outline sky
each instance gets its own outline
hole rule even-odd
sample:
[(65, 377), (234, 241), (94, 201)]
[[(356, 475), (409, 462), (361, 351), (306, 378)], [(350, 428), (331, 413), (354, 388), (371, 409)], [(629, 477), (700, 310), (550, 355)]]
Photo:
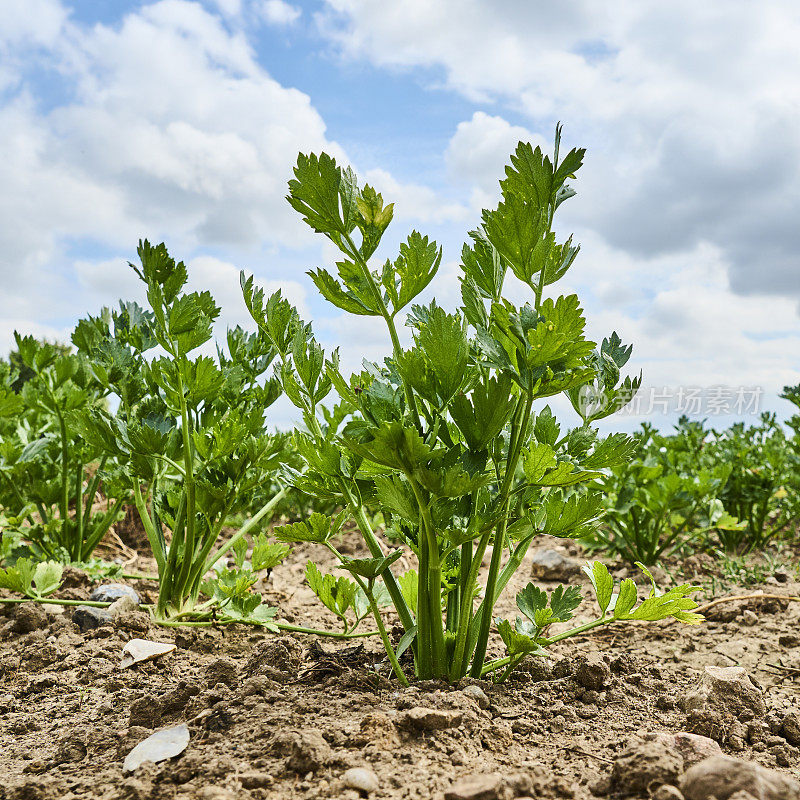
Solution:
[[(443, 267), (425, 297), (456, 308), (460, 246), (486, 207), (496, 204), (503, 167), (519, 139), (550, 148), (556, 121), (564, 123), (564, 145), (588, 148), (574, 199), (562, 206), (556, 230), (582, 243), (581, 254), (557, 291), (579, 293), (594, 339), (616, 332), (635, 347), (629, 369), (645, 377), (638, 408), (607, 425), (629, 430), (645, 419), (665, 428), (684, 410), (716, 427), (765, 409), (787, 417), (791, 407), (777, 397), (784, 385), (800, 382), (800, 8), (793, 0), (750, 3), (639, 0), (542, 2), (527, 0), (321, 0), (161, 0), (157, 2), (86, 0), (0, 0), (0, 353), (13, 346), (13, 330), (65, 341), (78, 318), (124, 299), (143, 299), (140, 284), (128, 266), (140, 238), (166, 242), (172, 254), (188, 263), (192, 285), (210, 289), (223, 309), (223, 324), (249, 324), (237, 276), (243, 268), (270, 291), (279, 287), (300, 309), (327, 348), (339, 346), (347, 368), (388, 354), (388, 339), (375, 319), (345, 317), (319, 297), (305, 271), (334, 264), (333, 248), (307, 229), (283, 198), (298, 151), (327, 151), (395, 202), (395, 220), (379, 254), (386, 258), (413, 227), (444, 245)], [(289, 425), (293, 414), (284, 402), (274, 410), (275, 424)], [(517, 301), (526, 299), (521, 287), (511, 287)]]

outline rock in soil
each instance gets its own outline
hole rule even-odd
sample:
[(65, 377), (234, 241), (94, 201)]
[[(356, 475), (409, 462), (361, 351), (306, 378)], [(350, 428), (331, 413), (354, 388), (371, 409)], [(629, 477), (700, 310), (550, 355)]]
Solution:
[(25, 602), (17, 605), (14, 614), (14, 621), (12, 627), (12, 631), (22, 634), (45, 628), (49, 625), (49, 620), (46, 613), (40, 604), (32, 602)]
[(118, 583), (112, 583), (98, 585), (91, 593), (90, 598), (93, 601), (112, 603), (121, 598), (126, 596), (131, 598), (138, 606), (140, 602), (139, 596), (134, 589), (126, 585)]
[(731, 800), (737, 793), (745, 792), (760, 800), (798, 800), (800, 796), (800, 783), (786, 775), (763, 767), (757, 764), (725, 756), (715, 756), (691, 767), (681, 779), (680, 786), (686, 800), (707, 800), (711, 797), (721, 800)]
[(111, 603), (108, 610), (112, 617), (116, 618), (129, 613), (138, 611), (139, 606), (130, 596), (124, 595)]
[(107, 609), (81, 605), (76, 608), (71, 619), (83, 633), (100, 627), (103, 625), (113, 623), (113, 618)]
[(498, 800), (505, 796), (505, 787), (503, 777), (497, 774), (477, 774), (463, 777), (454, 782), (445, 793), (445, 800)]
[(737, 717), (746, 712), (752, 716), (761, 717), (767, 712), (762, 690), (754, 684), (744, 668), (738, 666), (728, 667), (706, 666), (698, 690), (685, 697), (684, 708), (688, 711), (700, 710), (706, 707), (727, 712)]
[(683, 772), (683, 758), (677, 750), (658, 739), (632, 742), (614, 762), (612, 773), (612, 783), (619, 792), (630, 794), (645, 794), (664, 784), (675, 784)]
[(586, 657), (580, 657), (575, 664), (574, 675), (575, 681), (581, 686), (585, 688), (600, 691), (607, 687), (611, 681), (611, 670), (609, 665), (598, 654)]
[(238, 684), (237, 665), (233, 659), (228, 657), (220, 657), (209, 663), (205, 669), (205, 677), (207, 685), (211, 687), (221, 683), (231, 688), (235, 688)]
[(788, 743), (796, 746), (800, 746), (800, 714), (796, 711), (792, 711), (785, 716), (781, 725), (781, 733)]
[(666, 784), (661, 786), (652, 793), (652, 800), (684, 800), (684, 796), (676, 786)]
[(490, 699), (479, 685), (471, 684), (463, 689), (463, 694), (475, 700), (480, 709), (487, 709), (490, 705)]
[(401, 717), (399, 723), (402, 727), (420, 731), (436, 731), (459, 726), (462, 721), (462, 716), (459, 712), (436, 709), (416, 707), (408, 710)]
[(638, 734), (643, 741), (658, 741), (668, 748), (677, 751), (682, 756), (685, 769), (707, 758), (717, 755), (723, 755), (722, 750), (717, 742), (705, 736), (691, 733), (681, 732), (674, 734), (666, 732), (647, 732)]
[(342, 783), (349, 788), (355, 789), (360, 792), (367, 795), (378, 791), (380, 787), (377, 776), (374, 771), (368, 768), (356, 767), (347, 770), (342, 776)]
[(285, 730), (279, 732), (273, 741), (272, 748), (274, 752), (287, 757), (286, 764), (287, 768), (299, 774), (303, 774), (316, 771), (330, 762), (332, 758), (332, 752), (327, 742), (317, 730)]
[(579, 562), (552, 548), (541, 548), (531, 553), (531, 573), (534, 578), (546, 581), (565, 581), (580, 573), (581, 568)]

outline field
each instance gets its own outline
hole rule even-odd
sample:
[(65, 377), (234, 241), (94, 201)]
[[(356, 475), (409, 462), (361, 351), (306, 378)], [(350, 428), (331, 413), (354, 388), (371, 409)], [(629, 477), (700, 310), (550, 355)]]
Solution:
[[(144, 285), (146, 305), (128, 301), (79, 321), (68, 345), (16, 334), (16, 348), (0, 366), (0, 798), (416, 798), (496, 800), (633, 796), (663, 800), (789, 800), (800, 797), (800, 635), (800, 415), (765, 413), (721, 430), (683, 416), (670, 431), (644, 423), (634, 436), (598, 425), (628, 404), (642, 385), (642, 375), (622, 375), (633, 353), (615, 332), (591, 342), (578, 296), (552, 292), (579, 254), (570, 237), (558, 243), (553, 220), (584, 160), (582, 148), (563, 153), (559, 125), (552, 156), (521, 141), (505, 170), (498, 207), (486, 211), (461, 252), (461, 307), (413, 304), (432, 284), (444, 256), (437, 244), (414, 230), (380, 269), (372, 266), (394, 206), (327, 155), (299, 155), (287, 200), (311, 228), (339, 250), (335, 275), (320, 267), (308, 274), (324, 298), (345, 313), (382, 319), (392, 353), (348, 376), (340, 350), (326, 351), (280, 290), (269, 296), (243, 272), (240, 290), (255, 329), (215, 330), (220, 311), (209, 291), (190, 290), (188, 269), (161, 244), (140, 241), (133, 270)], [(293, 430), (276, 430), (267, 410), (283, 394), (299, 420)], [(785, 386), (785, 407), (800, 408), (800, 386)]]
[[(346, 770), (365, 766), (376, 774), (379, 788), (371, 797), (404, 798), (440, 797), (462, 776), (497, 775), (504, 788), (481, 797), (592, 798), (630, 789), (637, 771), (622, 772), (621, 785), (607, 785), (615, 763), (640, 732), (662, 733), (697, 732), (719, 741), (724, 752), (800, 777), (800, 749), (773, 731), (796, 701), (800, 671), (800, 603), (756, 598), (721, 604), (707, 612), (708, 621), (696, 629), (670, 622), (609, 629), (564, 643), (550, 658), (525, 662), (504, 685), (467, 679), (454, 686), (429, 680), (401, 690), (392, 680), (388, 664), (374, 641), (340, 643), (245, 628), (167, 630), (153, 626), (144, 612), (131, 612), (83, 634), (70, 621), (69, 610), (16, 606), (7, 614), (0, 651), (2, 721), (0, 766), (6, 798), (356, 798), (360, 794), (342, 784)], [(712, 715), (693, 717), (682, 710), (681, 700), (697, 686), (706, 665), (741, 665), (763, 690), (767, 713), (735, 728)], [(318, 546), (306, 546), (277, 567), (259, 589), (296, 625), (323, 626), (330, 622), (303, 581), (305, 558), (326, 559)], [(160, 727), (185, 720), (192, 735), (186, 752), (177, 760), (141, 767), (133, 776), (122, 773), (122, 761), (136, 743)], [(175, 652), (126, 670), (119, 668), (121, 648), (134, 636), (177, 644)], [(778, 572), (781, 582), (735, 589), (739, 593), (800, 594), (797, 574)], [(63, 597), (86, 598), (92, 588), (88, 576), (70, 569)], [(714, 574), (714, 564), (697, 559), (698, 581), (707, 583)], [(153, 582), (130, 581), (145, 601), (154, 599)], [(408, 713), (417, 707), (431, 710), (421, 723)], [(532, 564), (525, 562), (520, 581), (527, 580)], [(355, 550), (358, 539), (350, 534), (344, 541)], [(652, 767), (645, 752), (636, 763)], [(565, 551), (567, 570), (577, 562)], [(147, 568), (150, 562), (139, 558), (136, 568)]]

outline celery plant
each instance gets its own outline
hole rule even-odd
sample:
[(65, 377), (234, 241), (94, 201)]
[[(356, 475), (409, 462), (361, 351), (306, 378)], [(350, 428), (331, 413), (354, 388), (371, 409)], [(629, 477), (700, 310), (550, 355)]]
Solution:
[[(220, 311), (209, 292), (186, 292), (187, 267), (170, 257), (164, 245), (152, 246), (145, 240), (138, 248), (141, 266), (131, 265), (147, 288), (148, 311), (133, 304), (122, 305), (120, 313), (87, 320), (79, 332), (78, 340), (91, 356), (95, 372), (121, 400), (120, 412), (114, 417), (97, 411), (81, 414), (84, 435), (123, 462), (133, 496), (158, 567), (159, 595), (153, 616), (161, 623), (222, 617), (267, 623), (274, 614), (250, 590), (258, 571), (276, 565), (289, 549), (258, 537), (250, 561), (245, 563), (246, 535), (268, 516), (283, 495), (279, 491), (222, 546), (218, 542), (223, 527), (233, 515), (240, 515), (263, 484), (270, 482), (283, 456), (285, 436), (267, 432), (263, 412), (281, 393), (278, 382), (262, 379), (275, 354), (266, 337), (236, 329), (227, 332), (228, 353), (218, 350), (215, 357), (199, 352), (212, 338), (212, 326)], [(222, 571), (211, 583), (203, 582), (230, 549), (235, 553), (235, 569)]]
[[(120, 519), (123, 502), (131, 495), (116, 479), (113, 461), (105, 452), (80, 436), (71, 414), (78, 408), (105, 408), (107, 391), (95, 378), (84, 357), (61, 345), (55, 345), (15, 333), (17, 348), (10, 361), (15, 368), (4, 370), (4, 385), (0, 386), (0, 502), (5, 518), (3, 538), (15, 542), (13, 548), (4, 541), (3, 553), (10, 557), (28, 550), (36, 559), (54, 559), (66, 562), (86, 561), (113, 523)], [(105, 507), (96, 507), (96, 502), (105, 495)]]
[[(409, 306), (435, 277), (443, 254), (437, 244), (414, 230), (400, 246), (398, 256), (373, 269), (371, 262), (394, 211), (371, 186), (360, 188), (352, 170), (340, 168), (329, 155), (299, 155), (287, 199), (314, 230), (325, 235), (342, 253), (337, 277), (322, 268), (309, 273), (323, 297), (345, 312), (384, 319), (393, 349), (383, 365), (373, 364), (346, 380), (335, 351), (327, 360), (308, 328), (278, 294), (268, 298), (243, 276), (243, 291), (250, 312), (281, 358), (277, 373), (287, 395), (302, 412), (306, 430), (295, 435), (306, 469), (289, 474), (294, 486), (314, 497), (339, 502), (344, 510), (335, 519), (317, 515), (278, 532), (285, 541), (315, 541), (326, 545), (367, 598), (398, 680), (407, 681), (399, 663), (400, 651), (412, 647), (417, 677), (455, 680), (513, 666), (522, 657), (586, 627), (550, 636), (550, 624), (568, 620), (578, 593), (572, 589), (565, 608), (563, 587), (543, 611), (538, 594), (525, 605), (537, 622), (499, 625), (509, 655), (495, 662), (486, 662), (495, 605), (537, 534), (579, 537), (598, 524), (602, 501), (592, 483), (604, 470), (628, 460), (633, 440), (622, 434), (601, 437), (589, 424), (621, 407), (640, 381), (619, 379), (630, 352), (614, 334), (598, 348), (584, 334), (585, 320), (576, 295), (551, 297), (548, 289), (566, 274), (579, 250), (570, 239), (558, 244), (553, 228), (554, 213), (574, 192), (566, 183), (581, 165), (584, 151), (576, 148), (561, 157), (558, 128), (553, 159), (520, 142), (501, 182), (502, 200), (495, 210), (486, 211), (461, 254), (462, 307), (451, 314), (436, 304)], [(656, 593), (634, 612), (636, 589), (626, 582), (620, 590), (619, 613), (614, 614), (610, 583), (600, 568), (591, 571), (603, 614), (592, 626), (627, 619), (659, 619), (668, 616), (696, 622), (685, 586), (659, 600)], [(403, 550), (386, 553), (370, 524), (367, 509), (380, 511), (398, 539), (416, 556), (419, 568), (397, 578), (391, 568)], [(354, 561), (337, 550), (333, 539), (347, 516), (356, 521), (372, 557)], [(581, 426), (564, 433), (544, 399), (566, 392), (582, 419)], [(333, 387), (354, 414), (341, 430), (326, 424), (320, 403)], [(387, 638), (376, 599), (378, 592), (390, 599), (406, 632), (395, 650)], [(530, 291), (530, 301), (517, 307), (502, 292), (509, 269)], [(405, 315), (415, 340), (409, 349), (401, 346), (396, 323)], [(482, 587), (479, 578), (482, 559), (491, 547), (490, 565)], [(342, 597), (355, 594), (343, 584)]]

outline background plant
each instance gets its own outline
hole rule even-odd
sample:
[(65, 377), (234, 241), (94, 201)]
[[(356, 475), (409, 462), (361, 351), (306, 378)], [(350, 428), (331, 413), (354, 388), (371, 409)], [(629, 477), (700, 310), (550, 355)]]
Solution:
[(118, 480), (115, 463), (104, 450), (81, 436), (71, 414), (78, 409), (101, 409), (106, 407), (107, 391), (95, 378), (84, 357), (64, 345), (52, 344), (15, 333), (16, 349), (2, 369), (0, 392), (0, 506), (3, 511), (3, 554), (8, 562), (25, 552), (39, 559), (54, 559), (64, 562), (80, 562), (88, 559), (111, 525), (120, 517), (123, 504), (130, 495)]
[[(268, 623), (274, 614), (251, 589), (258, 571), (273, 567), (287, 554), (288, 547), (258, 538), (246, 566), (246, 535), (267, 519), (283, 495), (278, 491), (225, 544), (219, 545), (220, 532), (229, 520), (245, 511), (265, 485), (270, 485), (284, 454), (285, 435), (268, 432), (263, 412), (281, 393), (277, 380), (262, 380), (274, 357), (274, 351), (262, 333), (249, 334), (238, 328), (228, 331), (225, 348), (210, 356), (203, 351), (213, 338), (212, 327), (220, 312), (209, 292), (186, 292), (187, 267), (170, 257), (163, 243), (154, 247), (146, 241), (139, 244), (140, 266), (131, 265), (147, 288), (148, 310), (124, 303), (118, 312), (86, 320), (75, 338), (89, 355), (96, 377), (120, 398), (120, 411), (115, 417), (98, 409), (85, 411), (79, 417), (85, 437), (116, 457), (122, 464), (158, 567), (159, 594), (153, 617), (161, 623), (208, 618), (212, 615)], [(233, 570), (222, 569), (211, 583), (204, 579), (230, 550), (236, 555)]]
[[(291, 484), (313, 497), (338, 502), (360, 530), (372, 557), (354, 560), (338, 552), (333, 542), (344, 517), (315, 516), (278, 534), (287, 541), (313, 541), (327, 546), (367, 596), (397, 678), (405, 682), (397, 654), (410, 645), (420, 678), (478, 676), (496, 668), (485, 661), (495, 605), (537, 534), (583, 537), (598, 524), (603, 502), (593, 483), (607, 468), (626, 462), (633, 449), (632, 439), (619, 433), (603, 438), (589, 425), (627, 402), (639, 379), (618, 382), (630, 352), (614, 334), (597, 347), (584, 336), (585, 321), (576, 295), (548, 297), (544, 291), (563, 277), (579, 252), (571, 239), (557, 243), (552, 220), (559, 205), (575, 194), (566, 182), (582, 164), (583, 150), (572, 150), (560, 158), (558, 129), (553, 159), (520, 142), (501, 184), (502, 200), (495, 210), (486, 211), (461, 254), (462, 309), (450, 314), (436, 304), (409, 307), (435, 276), (443, 256), (436, 244), (414, 230), (400, 246), (398, 255), (374, 269), (370, 263), (393, 216), (393, 206), (327, 155), (300, 155), (287, 199), (313, 229), (325, 235), (343, 253), (335, 276), (322, 268), (309, 273), (324, 297), (347, 313), (384, 319), (393, 348), (384, 364), (367, 364), (362, 372), (345, 379), (336, 351), (327, 359), (308, 328), (278, 293), (268, 298), (243, 276), (243, 292), (250, 312), (281, 358), (276, 372), (288, 397), (301, 410), (306, 430), (295, 434), (295, 443), (306, 469), (287, 473)], [(386, 555), (369, 522), (365, 509), (378, 510), (402, 543), (416, 555), (420, 569), (396, 577), (390, 566), (403, 554), (401, 548)], [(388, 641), (375, 598), (379, 575), (405, 631), (396, 651)], [(582, 419), (581, 426), (565, 432), (542, 400), (566, 392)], [(665, 606), (645, 605), (638, 619), (656, 619), (661, 612), (681, 619), (694, 604), (685, 595), (692, 587), (680, 587)], [(334, 387), (354, 416), (342, 426), (325, 418), (321, 404)], [(509, 269), (527, 287), (533, 301), (518, 307), (502, 294)], [(403, 349), (397, 330), (397, 318), (406, 314), (414, 345)], [(485, 551), (494, 545), (485, 586), (478, 585), (479, 570)], [(527, 629), (517, 633), (541, 648), (551, 640)], [(603, 617), (612, 600), (602, 581)], [(520, 654), (506, 641), (512, 661)]]

